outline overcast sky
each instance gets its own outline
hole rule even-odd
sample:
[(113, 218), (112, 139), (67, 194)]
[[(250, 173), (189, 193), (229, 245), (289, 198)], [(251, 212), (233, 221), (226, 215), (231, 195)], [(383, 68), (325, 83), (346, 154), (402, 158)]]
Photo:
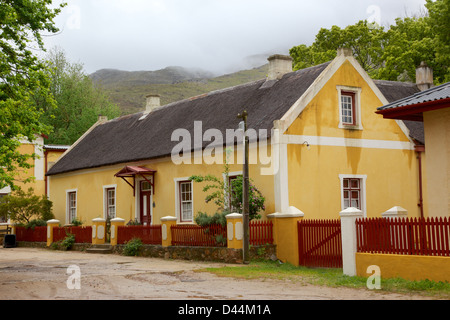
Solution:
[(287, 54), (290, 48), (303, 43), (310, 46), (320, 28), (329, 28), (334, 25), (344, 27), (364, 19), (377, 22), (385, 26), (393, 23), (396, 17), (404, 17), (424, 10), (425, 0), (260, 0), (67, 0), (68, 4), (55, 21), (61, 32), (57, 35), (45, 38), (47, 50), (56, 45), (64, 49), (70, 61), (83, 63), (86, 71), (90, 73), (103, 68), (111, 68), (130, 71), (141, 70), (155, 70), (170, 66), (181, 66), (191, 68), (199, 68), (219, 73), (227, 73), (246, 67), (245, 63), (247, 57), (260, 54), (279, 53)]

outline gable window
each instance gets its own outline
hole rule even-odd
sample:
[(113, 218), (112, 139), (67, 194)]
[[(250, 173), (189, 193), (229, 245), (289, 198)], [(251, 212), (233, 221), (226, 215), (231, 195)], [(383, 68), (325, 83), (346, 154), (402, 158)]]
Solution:
[(75, 190), (70, 190), (68, 191), (67, 192), (67, 222), (70, 224), (77, 216), (77, 191)]
[(366, 175), (339, 175), (341, 183), (341, 209), (344, 210), (350, 207), (356, 208), (360, 210), (364, 213), (366, 217), (365, 193), (366, 187)]
[(179, 198), (180, 218), (180, 222), (193, 222), (193, 198), (192, 181), (179, 181)]
[(339, 128), (346, 129), (353, 129), (362, 130), (361, 115), (360, 99), (360, 95), (361, 89), (352, 87), (338, 86), (337, 88), (338, 92), (339, 106)]
[(355, 113), (355, 94), (352, 92), (341, 91), (341, 120), (342, 124), (347, 125), (354, 125), (356, 124)]

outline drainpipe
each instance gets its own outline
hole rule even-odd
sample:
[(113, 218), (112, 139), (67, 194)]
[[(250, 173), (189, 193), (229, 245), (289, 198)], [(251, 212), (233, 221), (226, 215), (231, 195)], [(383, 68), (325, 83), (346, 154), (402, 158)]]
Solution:
[(423, 186), (422, 175), (422, 154), (425, 150), (425, 146), (421, 145), (415, 145), (415, 150), (417, 153), (419, 176), (419, 201), (418, 205), (420, 209), (421, 218), (424, 218), (423, 201)]

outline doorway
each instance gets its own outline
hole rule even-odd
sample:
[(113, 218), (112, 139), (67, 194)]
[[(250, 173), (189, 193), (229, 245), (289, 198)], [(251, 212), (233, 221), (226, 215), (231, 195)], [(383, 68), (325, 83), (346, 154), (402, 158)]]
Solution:
[(151, 184), (147, 181), (141, 181), (140, 184), (140, 221), (144, 226), (153, 224), (152, 223), (152, 188)]

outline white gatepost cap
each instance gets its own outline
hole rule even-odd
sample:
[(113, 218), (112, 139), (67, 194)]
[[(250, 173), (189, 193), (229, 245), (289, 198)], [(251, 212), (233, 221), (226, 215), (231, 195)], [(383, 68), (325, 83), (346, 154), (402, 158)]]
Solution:
[(266, 217), (271, 218), (287, 218), (300, 217), (304, 217), (304, 213), (300, 210), (297, 208), (293, 206), (290, 206), (285, 212), (281, 213), (277, 212), (272, 214), (270, 214)]
[(91, 221), (96, 222), (105, 222), (106, 220), (102, 218), (95, 218)]
[(364, 215), (362, 211), (358, 209), (353, 207), (350, 207), (340, 212), (340, 216), (343, 217), (360, 216)]
[(125, 222), (125, 219), (124, 219), (117, 217), (113, 219), (111, 219), (111, 222)]
[(50, 219), (52, 220), (48, 220), (47, 223), (48, 224), (58, 224), (61, 222), (59, 220), (55, 219)]
[(235, 219), (242, 218), (243, 216), (242, 214), (236, 213), (233, 213), (226, 215), (226, 219)]
[(176, 217), (170, 216), (165, 216), (167, 217), (162, 217), (160, 220), (164, 222), (167, 221), (176, 221), (177, 219)]
[(408, 213), (409, 212), (405, 209), (399, 206), (395, 206), (390, 209), (383, 213), (382, 212), (382, 217), (406, 217)]

